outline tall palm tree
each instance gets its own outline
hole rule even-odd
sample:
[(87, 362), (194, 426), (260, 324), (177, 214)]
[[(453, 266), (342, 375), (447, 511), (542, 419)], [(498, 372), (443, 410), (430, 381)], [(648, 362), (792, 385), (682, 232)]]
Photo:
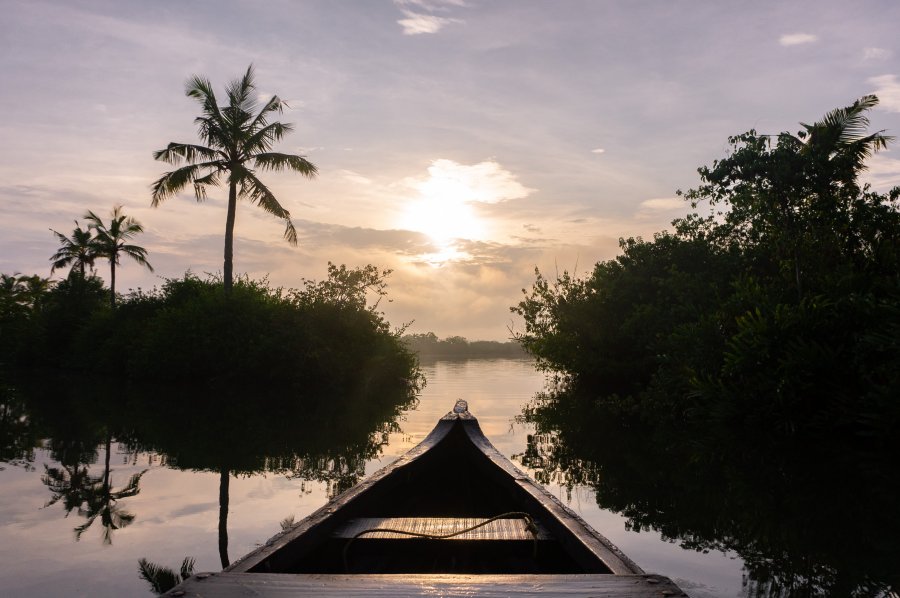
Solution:
[(97, 256), (97, 247), (90, 229), (82, 229), (76, 219), (76, 226), (70, 237), (51, 229), (52, 233), (57, 237), (60, 247), (54, 255), (49, 258), (52, 263), (51, 274), (57, 269), (71, 265), (70, 274), (77, 271), (84, 278), (86, 266), (93, 272), (94, 262)]
[(224, 260), (224, 289), (229, 294), (233, 283), (233, 247), (236, 204), (239, 198), (246, 199), (285, 222), (284, 238), (292, 245), (297, 245), (297, 236), (289, 211), (281, 205), (270, 190), (256, 177), (256, 170), (292, 170), (312, 179), (318, 171), (304, 156), (272, 152), (272, 145), (293, 129), (291, 124), (269, 121), (270, 114), (282, 114), (285, 103), (274, 95), (260, 107), (256, 98), (252, 64), (242, 78), (230, 82), (226, 88), (228, 106), (219, 106), (209, 80), (195, 75), (186, 84), (186, 95), (198, 101), (202, 107), (202, 115), (195, 119), (203, 145), (171, 142), (165, 149), (154, 152), (154, 158), (176, 166), (184, 161), (186, 165), (164, 174), (152, 185), (152, 203), (153, 207), (192, 184), (197, 202), (206, 200), (206, 187), (227, 183), (229, 192), (226, 218)]
[(146, 258), (147, 250), (140, 246), (126, 243), (144, 230), (142, 225), (132, 217), (126, 217), (122, 211), (122, 206), (115, 206), (111, 214), (111, 219), (108, 226), (101, 218), (91, 211), (87, 212), (84, 217), (89, 223), (89, 227), (95, 234), (95, 245), (97, 257), (103, 257), (108, 259), (110, 263), (110, 276), (111, 306), (115, 307), (115, 297), (116, 267), (119, 263), (120, 255), (128, 256), (140, 264), (148, 268), (152, 273), (153, 269)]

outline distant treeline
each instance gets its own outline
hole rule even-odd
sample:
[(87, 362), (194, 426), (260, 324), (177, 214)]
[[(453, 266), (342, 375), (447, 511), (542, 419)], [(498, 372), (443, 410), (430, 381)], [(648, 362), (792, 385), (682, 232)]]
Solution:
[(478, 341), (469, 341), (461, 336), (451, 336), (440, 340), (433, 332), (404, 335), (401, 340), (411, 351), (418, 354), (420, 358), (438, 357), (447, 358), (475, 358), (496, 357), (517, 358), (528, 357), (518, 342)]

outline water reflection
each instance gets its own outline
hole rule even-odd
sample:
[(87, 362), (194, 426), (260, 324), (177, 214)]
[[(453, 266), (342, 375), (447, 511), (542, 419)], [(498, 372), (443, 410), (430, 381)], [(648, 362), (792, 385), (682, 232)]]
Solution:
[(625, 515), (631, 530), (656, 530), (686, 548), (701, 551), (735, 551), (745, 562), (744, 592), (750, 597), (815, 596), (885, 596), (900, 586), (897, 564), (900, 560), (900, 514), (896, 508), (898, 483), (888, 455), (854, 454), (824, 446), (774, 444), (770, 438), (727, 436), (720, 430), (688, 437), (683, 430), (650, 429), (636, 421), (612, 416), (596, 407), (588, 393), (569, 387), (540, 395), (526, 411), (524, 418), (537, 426), (521, 459), (542, 483), (560, 483), (571, 490), (576, 485), (591, 486), (601, 507)]
[(140, 493), (140, 479), (146, 471), (131, 475), (129, 480), (123, 487), (116, 489), (112, 486), (111, 469), (112, 436), (107, 434), (105, 445), (105, 458), (102, 476), (91, 476), (88, 467), (90, 461), (71, 464), (61, 461), (59, 467), (51, 467), (45, 464), (45, 472), (41, 479), (51, 492), (51, 497), (44, 507), (49, 507), (61, 501), (67, 517), (74, 509), (79, 516), (86, 518), (86, 522), (75, 528), (75, 539), (80, 540), (82, 535), (99, 517), (102, 528), (102, 539), (104, 544), (112, 544), (112, 531), (129, 526), (136, 519), (133, 513), (124, 510), (119, 501), (135, 496)]
[(0, 374), (0, 472), (4, 463), (9, 465), (30, 468), (34, 458), (34, 450), (39, 444), (39, 440), (25, 401), (17, 390), (6, 382)]
[(114, 531), (131, 525), (140, 515), (127, 507), (129, 498), (139, 495), (145, 469), (117, 481), (113, 464), (114, 442), (130, 457), (144, 452), (155, 456), (159, 464), (172, 469), (218, 473), (218, 550), (222, 567), (228, 566), (228, 521), (231, 478), (262, 473), (277, 473), (296, 480), (324, 481), (331, 496), (355, 484), (364, 475), (366, 461), (377, 456), (391, 432), (396, 431), (398, 413), (414, 405), (417, 386), (405, 380), (391, 380), (360, 387), (338, 381), (324, 388), (310, 388), (290, 394), (270, 392), (258, 387), (211, 393), (203, 388), (150, 388), (104, 393), (75, 380), (39, 376), (0, 387), (0, 440), (3, 462), (24, 467), (33, 467), (35, 446), (47, 449), (53, 462), (44, 464), (41, 480), (51, 494), (43, 507), (61, 507), (65, 518), (74, 513), (85, 520), (74, 529), (76, 541), (99, 521), (103, 544), (112, 544)]

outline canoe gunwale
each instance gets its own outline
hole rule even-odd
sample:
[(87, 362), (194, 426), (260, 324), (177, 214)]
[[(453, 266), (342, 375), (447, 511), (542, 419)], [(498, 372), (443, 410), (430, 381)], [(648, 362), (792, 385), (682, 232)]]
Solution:
[[(552, 516), (553, 522), (558, 522), (596, 558), (602, 561), (615, 575), (640, 575), (646, 572), (641, 568), (608, 539), (593, 528), (573, 511), (529, 477), (498, 451), (482, 432), (476, 418), (460, 421), (472, 443), (489, 459), (498, 467), (514, 478), (516, 484), (536, 501)], [(566, 534), (559, 537), (565, 538)]]
[(331, 527), (336, 527), (337, 522), (327, 525), (334, 514), (366, 492), (378, 482), (405, 466), (415, 461), (447, 436), (456, 423), (456, 419), (444, 416), (424, 440), (390, 464), (374, 473), (358, 484), (340, 494), (302, 520), (293, 527), (270, 538), (264, 545), (241, 558), (222, 571), (251, 573), (253, 568), (259, 566), (267, 559), (277, 554), (308, 534), (314, 534), (318, 537), (329, 534)]

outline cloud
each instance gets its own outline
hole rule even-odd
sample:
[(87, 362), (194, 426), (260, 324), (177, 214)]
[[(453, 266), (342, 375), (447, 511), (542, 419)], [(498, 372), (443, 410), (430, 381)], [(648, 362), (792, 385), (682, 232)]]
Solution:
[(805, 33), (794, 33), (790, 34), (785, 34), (780, 37), (779, 40), (780, 45), (785, 46), (791, 46), (807, 44), (815, 42), (819, 39), (816, 35)]
[(598, 154), (606, 153), (605, 152), (606, 150), (602, 148), (596, 148), (590, 151), (593, 153)]
[(464, 0), (394, 0), (394, 4), (400, 7), (405, 18), (397, 21), (403, 29), (404, 35), (435, 34), (448, 24), (463, 22), (459, 19), (441, 16), (431, 13), (447, 13), (453, 8), (468, 6)]
[(900, 159), (890, 158), (884, 155), (887, 152), (881, 152), (872, 156), (867, 162), (867, 169), (862, 176), (864, 180), (870, 183), (876, 191), (885, 192), (896, 186), (900, 186)]
[(874, 93), (879, 97), (881, 106), (885, 109), (891, 112), (900, 112), (900, 81), (897, 80), (897, 76), (892, 74), (887, 74), (868, 79), (868, 82), (875, 86)]
[(641, 202), (635, 216), (640, 219), (657, 219), (666, 215), (676, 215), (676, 213), (682, 213), (686, 210), (687, 202), (683, 199), (679, 197), (670, 197), (666, 198), (652, 198)]
[(468, 3), (464, 0), (394, 0), (394, 4), (401, 6), (415, 6), (430, 12), (441, 11), (448, 11), (452, 7), (466, 7)]
[(864, 50), (864, 60), (883, 60), (889, 58), (892, 54), (889, 50), (881, 48), (873, 47), (865, 47)]
[(371, 185), (373, 181), (371, 179), (351, 170), (339, 170), (338, 173), (341, 177), (347, 180), (358, 184), (365, 185)]
[(534, 191), (521, 184), (513, 173), (505, 169), (496, 161), (488, 160), (472, 165), (461, 164), (449, 159), (437, 159), (432, 162), (426, 177), (409, 177), (401, 181), (402, 185), (412, 188), (425, 198), (452, 199), (456, 201), (492, 204), (514, 199), (524, 198)]
[(445, 26), (451, 23), (460, 22), (456, 19), (424, 14), (404, 10), (403, 12), (406, 18), (398, 20), (397, 23), (402, 26), (404, 35), (408, 35), (431, 34), (436, 33)]
[(301, 246), (334, 247), (346, 247), (362, 250), (376, 249), (399, 255), (414, 255), (436, 251), (437, 249), (431, 240), (425, 235), (419, 232), (399, 229), (384, 230), (364, 227), (351, 227), (304, 220), (299, 220), (295, 224), (301, 239)]

